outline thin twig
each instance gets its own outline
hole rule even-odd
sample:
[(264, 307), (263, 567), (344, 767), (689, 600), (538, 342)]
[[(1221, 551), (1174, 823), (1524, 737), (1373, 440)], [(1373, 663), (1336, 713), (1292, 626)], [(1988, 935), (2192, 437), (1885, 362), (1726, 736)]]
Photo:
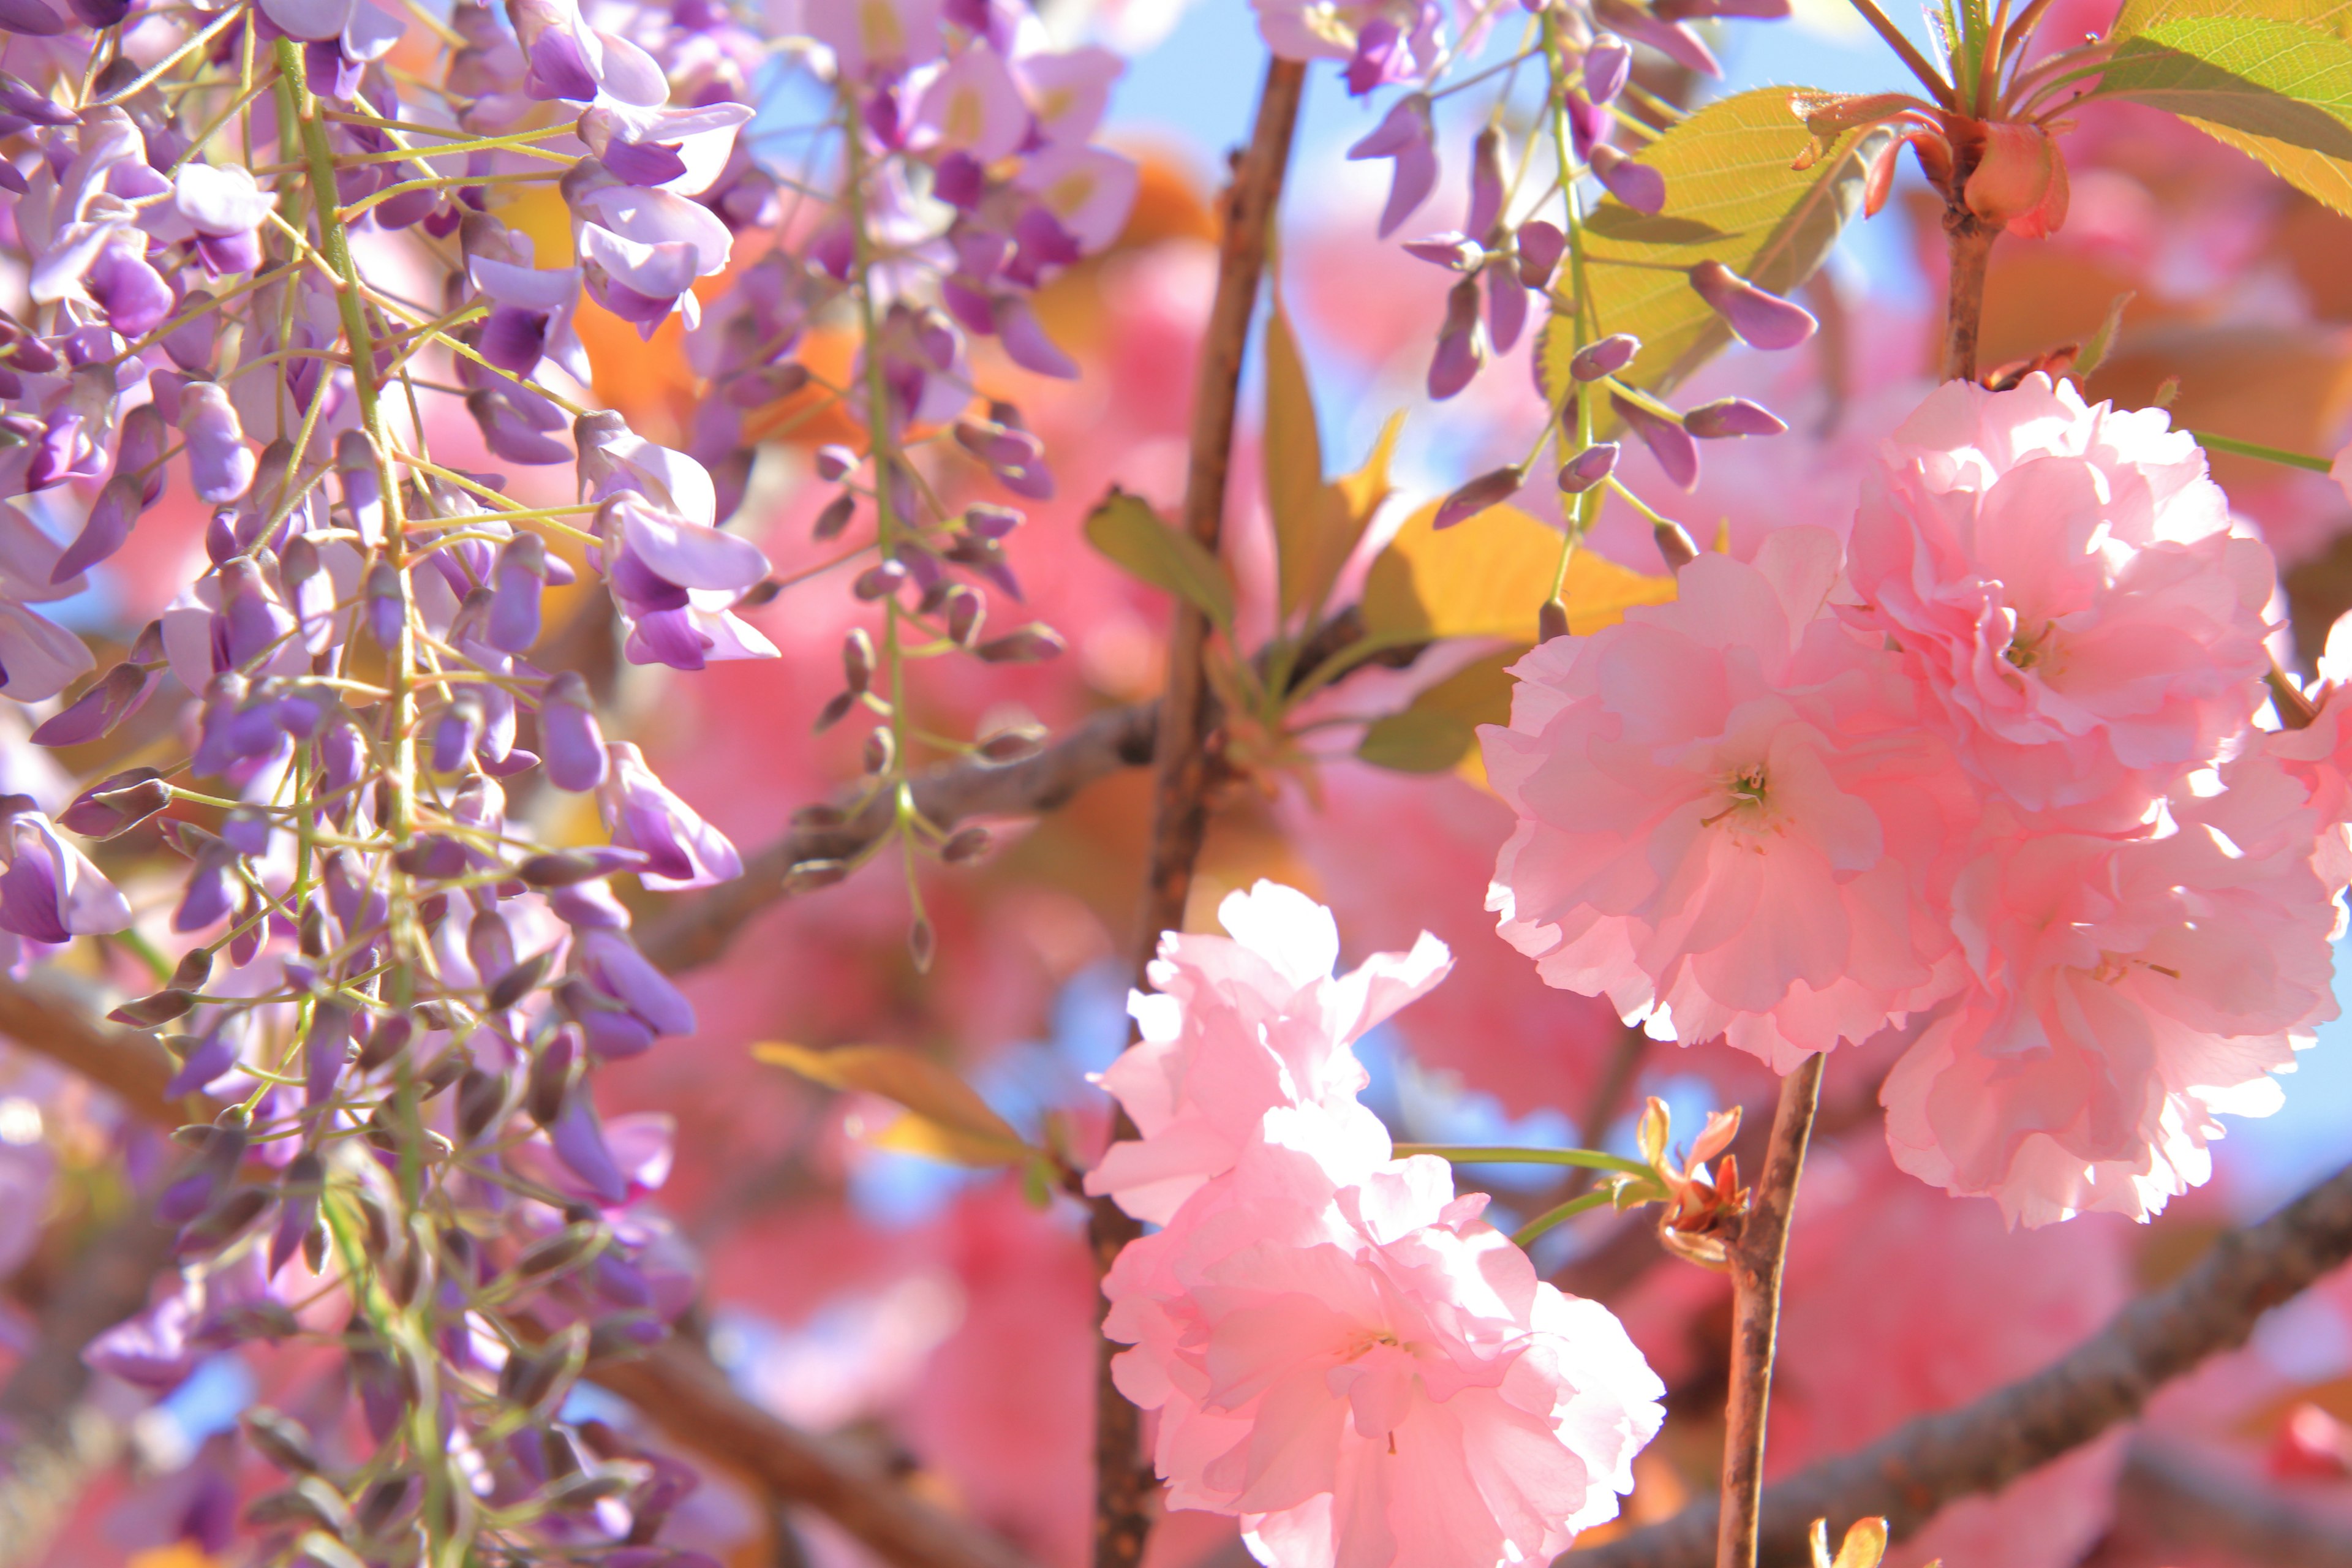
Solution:
[[(2175, 1283), (2126, 1306), (2103, 1330), (2050, 1366), (1958, 1409), (1915, 1419), (1857, 1452), (1820, 1463), (1766, 1491), (1759, 1558), (1769, 1568), (1807, 1563), (1806, 1537), (1813, 1519), (1828, 1518), (1832, 1541), (1859, 1517), (1885, 1515), (1896, 1538), (1913, 1533), (1951, 1500), (1999, 1489), (2134, 1417), (2158, 1387), (2217, 1353), (2242, 1345), (2259, 1318), (2352, 1258), (2352, 1166), (2347, 1166), (2258, 1226), (2224, 1235)], [(1706, 1568), (1714, 1559), (1717, 1508), (1704, 1500), (1671, 1519), (1559, 1561), (1565, 1568)]]
[[(1303, 62), (1270, 58), (1248, 148), (1238, 160), (1225, 195), (1220, 266), (1202, 347), (1193, 407), (1181, 527), (1213, 556), (1221, 542), (1243, 364), (1293, 142), (1305, 76)], [(1208, 817), (1208, 795), (1216, 763), (1215, 711), (1204, 661), (1212, 626), (1202, 611), (1181, 598), (1174, 606), (1165, 690), (1157, 712), (1152, 823), (1137, 934), (1139, 986), (1163, 931), (1181, 928)], [(1118, 1346), (1097, 1339), (1094, 1568), (1136, 1568), (1143, 1557), (1158, 1489), (1151, 1462), (1142, 1448), (1140, 1412), (1117, 1389), (1110, 1368)], [(1090, 1206), (1088, 1235), (1099, 1273), (1141, 1228), (1111, 1201), (1098, 1198)], [(1113, 1138), (1133, 1138), (1137, 1131), (1122, 1111), (1114, 1114)]]
[(1788, 1236), (1797, 1189), (1818, 1108), (1825, 1054), (1814, 1054), (1782, 1080), (1762, 1170), (1738, 1241), (1730, 1249), (1730, 1270), (1734, 1287), (1734, 1316), (1717, 1568), (1756, 1568), (1770, 1385)]

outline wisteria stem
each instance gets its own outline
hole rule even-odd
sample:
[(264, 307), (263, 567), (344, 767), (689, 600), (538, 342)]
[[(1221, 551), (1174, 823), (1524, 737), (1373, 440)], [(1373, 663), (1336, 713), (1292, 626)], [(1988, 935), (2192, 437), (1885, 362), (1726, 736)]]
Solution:
[[(1213, 555), (1221, 541), (1242, 368), (1295, 133), (1305, 76), (1303, 62), (1270, 58), (1250, 141), (1224, 195), (1219, 273), (1202, 346), (1192, 416), (1181, 527)], [(1180, 598), (1174, 609), (1165, 693), (1160, 705), (1151, 828), (1138, 931), (1138, 984), (1163, 931), (1181, 928), (1207, 821), (1214, 709), (1203, 659), (1212, 628), (1204, 613)], [(1149, 1538), (1156, 1485), (1152, 1465), (1142, 1450), (1140, 1413), (1118, 1392), (1109, 1369), (1115, 1346), (1108, 1339), (1097, 1342), (1094, 1568), (1137, 1568)], [(1098, 1270), (1105, 1270), (1140, 1226), (1108, 1200), (1095, 1201), (1088, 1233)], [(1137, 1131), (1121, 1111), (1114, 1118), (1113, 1138), (1134, 1138)]]
[(1716, 1568), (1756, 1568), (1769, 1403), (1787, 1239), (1795, 1195), (1816, 1114), (1825, 1057), (1816, 1053), (1783, 1079), (1763, 1166), (1739, 1238), (1728, 1251), (1735, 1295), (1726, 1438)]

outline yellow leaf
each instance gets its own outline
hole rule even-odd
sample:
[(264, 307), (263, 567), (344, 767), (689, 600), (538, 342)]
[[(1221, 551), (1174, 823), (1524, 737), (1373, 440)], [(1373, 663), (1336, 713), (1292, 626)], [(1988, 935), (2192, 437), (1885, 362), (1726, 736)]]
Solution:
[(1316, 526), (1300, 537), (1279, 537), (1283, 615), (1286, 617), (1303, 609), (1311, 615), (1321, 610), (1335, 582), (1377, 510), (1392, 491), (1388, 469), (1405, 413), (1400, 409), (1391, 415), (1361, 468), (1318, 487)]
[(1307, 571), (1324, 529), (1322, 456), (1311, 390), (1294, 335), (1277, 294), (1268, 318), (1264, 352), (1265, 422), (1264, 485), (1277, 546), (1281, 613), (1286, 616), (1308, 605)]
[[(1666, 205), (1656, 216), (1641, 215), (1611, 196), (1600, 203), (1588, 226), (1585, 271), (1601, 334), (1629, 333), (1642, 339), (1643, 350), (1622, 378), (1645, 388), (1666, 391), (1731, 341), (1729, 329), (1689, 286), (1688, 268), (1711, 258), (1777, 294), (1793, 291), (1818, 268), (1861, 203), (1864, 163), (1855, 153), (1862, 140), (1888, 133), (1837, 129), (1821, 140), (1793, 111), (1789, 89), (1765, 88), (1716, 100), (1673, 126), (1638, 154), (1638, 159), (1665, 178)], [(1539, 346), (1545, 384), (1556, 401), (1576, 347), (1569, 300), (1573, 273), (1564, 266), (1554, 281), (1559, 297)], [(1807, 170), (1790, 165), (1815, 153)]]
[[(1398, 644), (1453, 637), (1500, 637), (1528, 644), (1537, 640), (1538, 609), (1550, 594), (1562, 547), (1560, 532), (1510, 505), (1496, 505), (1439, 534), (1433, 528), (1434, 501), (1412, 516), (1370, 568), (1361, 611), (1369, 636)], [(1628, 607), (1668, 602), (1675, 595), (1673, 577), (1643, 575), (1582, 547), (1573, 552), (1562, 595), (1572, 633), (1582, 635), (1615, 623)]]
[(1477, 725), (1508, 722), (1513, 682), (1507, 671), (1527, 650), (1516, 646), (1476, 660), (1418, 693), (1405, 710), (1384, 716), (1368, 726), (1356, 752), (1361, 761), (1392, 770), (1409, 773), (1438, 773), (1454, 767), (1475, 749)]
[[(784, 1068), (825, 1087), (872, 1093), (895, 1101), (909, 1112), (876, 1139), (880, 1145), (972, 1164), (1009, 1164), (1031, 1152), (1020, 1135), (957, 1075), (919, 1054), (892, 1047), (856, 1046), (820, 1050), (783, 1042), (762, 1042), (751, 1047), (756, 1059)], [(906, 1128), (908, 1121), (929, 1125)]]
[(1888, 1523), (1885, 1518), (1873, 1517), (1857, 1521), (1847, 1532), (1830, 1568), (1878, 1568), (1889, 1542)]

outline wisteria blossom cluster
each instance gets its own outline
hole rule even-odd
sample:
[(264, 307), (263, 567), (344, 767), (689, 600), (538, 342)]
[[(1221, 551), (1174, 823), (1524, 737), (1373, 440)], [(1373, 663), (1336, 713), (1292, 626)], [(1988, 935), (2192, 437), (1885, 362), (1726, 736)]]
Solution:
[[(313, 1337), (340, 1348), (364, 1415), (357, 1436), (262, 1411), (247, 1427), (286, 1487), (247, 1517), (315, 1562), (457, 1561), (474, 1552), (597, 1551), (616, 1564), (669, 1562), (660, 1531), (693, 1478), (564, 1413), (583, 1366), (656, 1342), (695, 1295), (695, 1261), (667, 1223), (635, 1207), (669, 1169), (666, 1118), (599, 1119), (593, 1070), (695, 1030), (694, 1008), (634, 945), (616, 874), (656, 892), (706, 889), (741, 873), (739, 853), (601, 722), (563, 637), (612, 634), (627, 662), (687, 671), (778, 652), (738, 611), (775, 593), (763, 551), (730, 531), (761, 438), (743, 418), (794, 397), (850, 413), (869, 446), (820, 459), (836, 480), (865, 464), (876, 516), (858, 592), (886, 613), (845, 696), (885, 717), (867, 752), (875, 788), (902, 786), (908, 761), (895, 687), (901, 658), (968, 648), (994, 660), (1049, 655), (1050, 633), (981, 640), (978, 580), (1017, 595), (1000, 542), (1020, 516), (1001, 505), (945, 512), (940, 453), (1031, 497), (1051, 493), (1041, 447), (1008, 405), (976, 408), (966, 341), (992, 335), (1022, 364), (1070, 374), (1026, 310), (1025, 292), (1116, 233), (1135, 187), (1131, 164), (1088, 146), (1116, 59), (1043, 50), (1034, 20), (1009, 10), (814, 5), (801, 68), (838, 112), (810, 129), (798, 180), (774, 173), (744, 139), (767, 47), (719, 8), (458, 4), (441, 23), (344, 0), (48, 11), (37, 2), (7, 10), (0, 234), (24, 282), (0, 318), (0, 691), (43, 712), (36, 744), (77, 748), (114, 735), (159, 691), (186, 709), (136, 766), (89, 784), (52, 820), (26, 795), (0, 800), (0, 920), (20, 972), (80, 937), (114, 934), (154, 962), (153, 984), (110, 1016), (159, 1036), (178, 1064), (167, 1094), (205, 1108), (157, 1211), (177, 1232), (179, 1289), (92, 1347), (92, 1363), (160, 1393), (224, 1347)], [(680, 451), (596, 407), (579, 319), (591, 308), (650, 338), (679, 315), (715, 392)], [(107, 670), (48, 606), (83, 594), (147, 514), (192, 508), (209, 520), (182, 591)], [(142, 920), (81, 845), (137, 833), (185, 858), (167, 909)], [(806, 331), (846, 327), (860, 345), (853, 385), (825, 385), (793, 356)], [(542, 838), (568, 796), (593, 805), (604, 843)], [(587, 578), (593, 597), (568, 628), (547, 595)], [(898, 838), (944, 849), (900, 790)], [(697, 294), (733, 268), (730, 289), (705, 317)]]
[(1425, 933), (1409, 953), (1379, 954), (1335, 979), (1339, 936), (1330, 913), (1297, 890), (1263, 880), (1219, 908), (1228, 936), (1167, 933), (1150, 974), (1157, 992), (1129, 1000), (1142, 1038), (1102, 1076), (1143, 1135), (1114, 1145), (1086, 1184), (1160, 1229), (1127, 1247), (1103, 1282), (1112, 1306), (1105, 1331), (1134, 1347), (1113, 1363), (1120, 1391), (1160, 1415), (1156, 1456), (1171, 1506), (1239, 1516), (1251, 1552), (1276, 1568), (1367, 1568), (1403, 1562), (1475, 1568), (1548, 1558), (1617, 1511), (1634, 1455), (1660, 1427), (1664, 1388), (1608, 1310), (1541, 1282), (1525, 1253), (1484, 1220), (1485, 1194), (1456, 1194), (1446, 1162), (1426, 1153), (1396, 1160), (1382, 1123), (1357, 1100), (1367, 1076), (1349, 1047), (1369, 1030), (1439, 983), (1452, 965), (1444, 946)]
[(2309, 730), (2264, 722), (2274, 572), (2267, 548), (2235, 525), (2194, 441), (2156, 410), (2120, 412), (2037, 374), (2006, 393), (1956, 382), (1933, 394), (1886, 444), (1846, 541), (1807, 525), (1772, 532), (1749, 563), (1707, 555), (1682, 569), (1678, 600), (1590, 637), (1547, 643), (1520, 662), (1511, 727), (1486, 731), (1486, 763), (1520, 824), (1500, 857), (1488, 904), (1550, 984), (1603, 996), (1663, 1038), (1724, 1039), (1788, 1072), (1804, 1058), (1908, 1022), (1917, 1036), (1883, 1090), (1896, 1163), (1952, 1192), (1995, 1195), (2011, 1219), (2037, 1225), (2094, 1208), (2144, 1217), (2208, 1174), (2215, 1113), (2261, 1114), (2279, 1102), (2275, 1073), (2335, 1011), (2329, 942), (2341, 928), (2347, 813), (2334, 692)]
[[(1665, 177), (1638, 153), (1681, 113), (1634, 84), (1637, 45), (1673, 68), (1717, 78), (1723, 72), (1697, 23), (1727, 16), (1770, 20), (1789, 15), (1789, 0), (1673, 0), (1648, 5), (1612, 0), (1528, 6), (1519, 44), (1504, 60), (1448, 80), (1496, 21), (1496, 6), (1468, 8), (1454, 27), (1444, 5), (1392, 1), (1337, 6), (1258, 0), (1261, 32), (1277, 57), (1342, 59), (1347, 90), (1360, 98), (1391, 84), (1408, 84), (1374, 130), (1348, 149), (1349, 159), (1391, 161), (1394, 169), (1378, 234), (1387, 239), (1426, 205), (1441, 181), (1435, 105), (1449, 95), (1486, 89), (1494, 103), (1467, 146), (1466, 203), (1461, 226), (1415, 237), (1403, 245), (1410, 255), (1455, 274), (1425, 379), (1430, 398), (1450, 400), (1535, 328), (1532, 369), (1549, 414), (1526, 458), (1461, 485), (1440, 508), (1438, 527), (1449, 527), (1518, 491), (1549, 447), (1571, 539), (1589, 530), (1605, 495), (1615, 492), (1652, 519), (1670, 560), (1692, 551), (1685, 531), (1642, 502), (1616, 476), (1625, 433), (1649, 449), (1669, 482), (1687, 491), (1698, 476), (1698, 441), (1777, 435), (1788, 427), (1769, 408), (1736, 395), (1678, 411), (1654, 391), (1664, 366), (1636, 366), (1644, 343), (1604, 319), (1588, 263), (1586, 233), (1597, 190), (1629, 217), (1658, 216), (1668, 203)], [(1789, 350), (1811, 339), (1819, 325), (1810, 311), (1709, 258), (1689, 268), (1685, 282), (1728, 334), (1761, 350)], [(1531, 117), (1508, 113), (1522, 66), (1540, 79), (1543, 98)], [(1557, 607), (1547, 611), (1547, 626), (1566, 624)]]

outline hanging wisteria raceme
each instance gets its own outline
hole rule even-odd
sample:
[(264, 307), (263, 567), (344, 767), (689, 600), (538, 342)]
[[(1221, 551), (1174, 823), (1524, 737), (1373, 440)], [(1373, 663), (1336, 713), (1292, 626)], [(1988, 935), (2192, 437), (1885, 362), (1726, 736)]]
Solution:
[[(701, 889), (741, 874), (740, 857), (626, 744), (606, 742), (583, 675), (542, 665), (550, 589), (595, 579), (628, 662), (688, 671), (778, 650), (735, 611), (775, 592), (765, 554), (726, 526), (743, 496), (757, 436), (743, 420), (793, 399), (837, 404), (867, 431), (867, 449), (820, 461), (844, 491), (821, 527), (840, 535), (867, 509), (858, 595), (881, 604), (879, 636), (852, 637), (846, 700), (881, 716), (868, 767), (911, 857), (947, 847), (908, 799), (902, 663), (939, 652), (1034, 659), (1059, 646), (1043, 626), (982, 637), (985, 595), (1019, 595), (1002, 542), (1021, 514), (984, 500), (950, 514), (938, 498), (979, 480), (1026, 498), (1052, 493), (1044, 451), (1013, 406), (975, 402), (970, 340), (992, 336), (1016, 364), (1073, 374), (1030, 313), (1027, 293), (1118, 232), (1136, 184), (1132, 165), (1088, 144), (1118, 61), (1104, 52), (1052, 53), (1025, 11), (906, 5), (877, 34), (867, 6), (815, 5), (793, 68), (835, 111), (802, 133), (795, 176), (772, 170), (748, 140), (766, 47), (719, 8), (458, 4), (443, 23), (343, 0), (49, 13), (37, 2), (6, 11), (5, 125), (30, 151), (0, 167), (22, 296), (0, 325), (0, 691), (53, 708), (32, 739), (56, 748), (103, 740), (173, 681), (188, 705), (181, 750), (83, 787), (53, 821), (22, 794), (0, 801), (0, 918), (19, 970), (81, 937), (118, 932), (155, 962), (155, 985), (111, 1017), (159, 1035), (179, 1065), (168, 1092), (209, 1108), (157, 1210), (177, 1231), (178, 1289), (93, 1345), (92, 1363), (160, 1392), (229, 1345), (319, 1339), (345, 1356), (367, 1442), (257, 1410), (247, 1434), (286, 1484), (247, 1513), (267, 1543), (327, 1564), (590, 1551), (631, 1568), (676, 1560), (660, 1534), (693, 1478), (564, 1409), (584, 1366), (658, 1342), (695, 1294), (694, 1259), (665, 1222), (634, 1208), (668, 1169), (661, 1119), (599, 1120), (594, 1069), (694, 1030), (694, 1009), (634, 944), (614, 875), (658, 890)], [(74, 595), (175, 490), (208, 511), (198, 571), (109, 670), (44, 607)], [(713, 390), (685, 452), (650, 442), (595, 403), (576, 317), (587, 300), (648, 338), (678, 315)], [(159, 945), (78, 844), (152, 824), (187, 865)], [(509, 811), (549, 790), (593, 800), (608, 844), (550, 847)], [(849, 384), (827, 385), (793, 355), (815, 325), (847, 329), (861, 346)]]
[[(1549, 415), (1524, 459), (1462, 484), (1439, 506), (1435, 526), (1446, 529), (1518, 493), (1550, 447), (1566, 524), (1561, 563), (1542, 626), (1547, 637), (1565, 632), (1568, 558), (1613, 492), (1648, 520), (1670, 564), (1688, 555), (1688, 531), (1640, 500), (1615, 473), (1622, 443), (1602, 437), (1618, 426), (1643, 443), (1670, 483), (1688, 491), (1698, 479), (1697, 441), (1777, 435), (1787, 426), (1764, 406), (1737, 396), (1677, 412), (1634, 367), (1643, 343), (1603, 318), (1588, 258), (1587, 228), (1597, 199), (1611, 199), (1626, 217), (1659, 216), (1669, 199), (1664, 175), (1637, 154), (1681, 113), (1634, 82), (1637, 44), (1675, 69), (1719, 78), (1723, 70), (1693, 21), (1732, 16), (1772, 21), (1789, 15), (1789, 0), (1692, 0), (1645, 6), (1616, 0), (1525, 5), (1520, 41), (1503, 59), (1464, 75), (1459, 68), (1511, 14), (1503, 5), (1448, 7), (1395, 0), (1336, 6), (1256, 0), (1262, 35), (1278, 57), (1341, 59), (1347, 91), (1360, 99), (1392, 85), (1407, 88), (1347, 156), (1392, 163), (1391, 190), (1377, 227), (1386, 239), (1427, 205), (1442, 181), (1437, 105), (1455, 94), (1484, 94), (1490, 107), (1469, 139), (1463, 224), (1404, 242), (1407, 253), (1454, 274), (1425, 381), (1428, 395), (1441, 401), (1459, 395), (1486, 366), (1534, 332), (1531, 367)], [(1732, 338), (1761, 350), (1789, 350), (1811, 339), (1818, 325), (1810, 312), (1709, 258), (1689, 268), (1686, 281)], [(1508, 110), (1521, 69), (1540, 73), (1545, 93), (1538, 113), (1523, 127)]]

